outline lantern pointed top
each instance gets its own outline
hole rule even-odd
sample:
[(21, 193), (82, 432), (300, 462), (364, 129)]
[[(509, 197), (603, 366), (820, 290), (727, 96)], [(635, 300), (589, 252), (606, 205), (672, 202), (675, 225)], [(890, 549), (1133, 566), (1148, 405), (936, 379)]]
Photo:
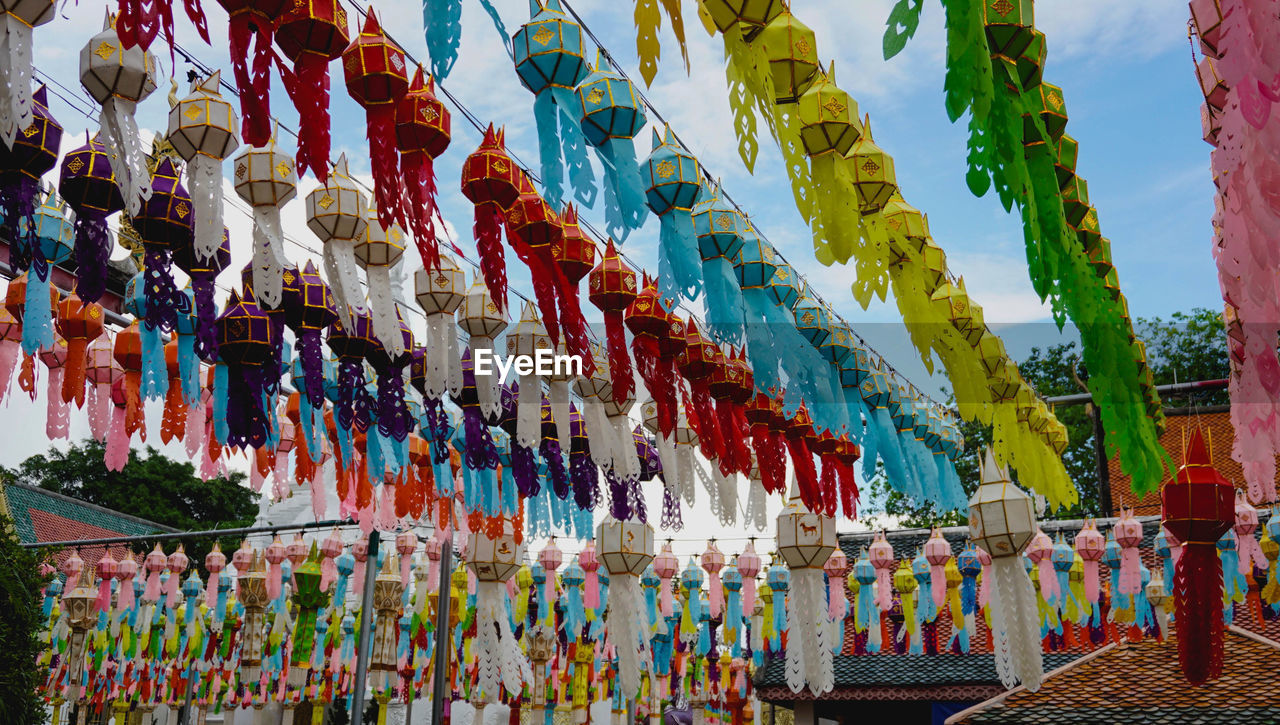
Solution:
[(530, 322), (535, 323), (540, 322), (538, 311), (533, 302), (529, 300), (525, 300), (521, 316), (521, 322)]
[(1201, 427), (1193, 428), (1189, 437), (1183, 444), (1182, 457), (1182, 467), (1195, 466), (1208, 466), (1212, 465), (1203, 436)]
[(348, 162), (344, 152), (333, 164), (334, 175), (339, 177), (350, 178)]
[(380, 36), (384, 34), (378, 21), (373, 7), (369, 6), (368, 10), (365, 13), (364, 24), (360, 35), (373, 36)]
[(216, 69), (214, 72), (202, 80), (198, 78), (192, 81), (191, 93), (201, 92), (213, 95), (220, 95), (221, 71)]
[(999, 465), (996, 461), (992, 447), (987, 447), (984, 453), (984, 457), (981, 474), (981, 483), (985, 484), (990, 483), (1004, 483), (1009, 481), (1008, 475)]

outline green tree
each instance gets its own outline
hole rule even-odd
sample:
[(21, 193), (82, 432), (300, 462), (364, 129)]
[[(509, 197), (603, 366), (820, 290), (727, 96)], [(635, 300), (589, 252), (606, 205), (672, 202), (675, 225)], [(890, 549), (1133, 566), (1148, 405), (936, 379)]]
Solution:
[(49, 582), (49, 577), (40, 573), (41, 556), (33, 550), (22, 548), (8, 518), (0, 516), (0, 610), (5, 613), (0, 618), (0, 722), (16, 725), (36, 725), (45, 721), (44, 708), (37, 689), (41, 680), (35, 661), (41, 649), (37, 633), (43, 624), (41, 590)]
[[(1174, 312), (1167, 318), (1140, 318), (1135, 325), (1135, 333), (1146, 345), (1148, 362), (1156, 385), (1226, 378), (1229, 373), (1225, 331), (1221, 316), (1212, 310), (1197, 308), (1187, 312)], [(1068, 430), (1069, 444), (1062, 457), (1065, 468), (1080, 494), (1079, 504), (1051, 515), (1067, 518), (1102, 514), (1091, 404), (1057, 406), (1053, 412)], [(1036, 346), (1018, 366), (1023, 379), (1044, 398), (1084, 393), (1089, 376), (1075, 341), (1042, 349)], [(904, 527), (964, 524), (965, 518), (956, 513), (940, 513), (931, 502), (918, 503), (889, 487), (881, 474), (870, 483), (870, 513), (895, 517)], [(956, 470), (967, 493), (972, 493), (979, 480), (979, 459), (981, 452), (991, 441), (991, 428), (963, 420), (960, 426), (965, 442), (965, 451), (956, 461)], [(1163, 401), (1165, 406), (1227, 404), (1227, 391), (1220, 389), (1181, 394)]]
[[(128, 464), (120, 471), (110, 471), (104, 464), (104, 443), (88, 439), (65, 450), (51, 449), (47, 453), (30, 456), (13, 469), (0, 469), (0, 474), (9, 480), (39, 487), (184, 531), (251, 526), (257, 512), (256, 493), (243, 485), (244, 474), (236, 472), (206, 481), (197, 476), (191, 463), (172, 460), (148, 445), (144, 454), (134, 450)], [(205, 539), (185, 542), (185, 549), (194, 564), (201, 564), (213, 541)], [(230, 539), (220, 542), (225, 552), (239, 543)]]

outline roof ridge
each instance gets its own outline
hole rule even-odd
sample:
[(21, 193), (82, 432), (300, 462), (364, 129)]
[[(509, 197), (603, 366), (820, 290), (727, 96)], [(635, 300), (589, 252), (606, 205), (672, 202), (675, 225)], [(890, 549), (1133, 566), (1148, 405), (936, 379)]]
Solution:
[[(1024, 685), (1020, 684), (988, 700), (979, 703), (952, 715), (944, 721), (944, 725), (953, 725), (974, 714), (981, 712), (1001, 703), (1013, 694), (1023, 692), (1027, 689)], [(1117, 648), (1119, 643), (1112, 642), (1044, 674), (1042, 683), (1054, 677), (1092, 660), (1107, 652)]]
[(11, 481), (3, 484), (7, 487), (19, 488), (57, 500), (63, 500), (86, 508), (104, 513), (143, 525), (155, 527), (159, 532), (170, 533), (176, 533), (180, 530), (153, 521), (88, 502), (81, 499), (45, 489), (41, 487), (28, 484)]

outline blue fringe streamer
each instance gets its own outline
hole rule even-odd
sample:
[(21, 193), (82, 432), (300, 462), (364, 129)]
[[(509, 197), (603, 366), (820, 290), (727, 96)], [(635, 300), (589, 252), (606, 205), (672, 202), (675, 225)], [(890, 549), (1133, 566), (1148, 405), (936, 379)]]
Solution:
[(610, 138), (596, 149), (606, 175), (606, 216), (608, 232), (619, 243), (624, 242), (631, 232), (643, 226), (648, 210), (639, 166), (635, 154), (633, 138)]
[(144, 400), (159, 399), (166, 396), (168, 388), (167, 366), (164, 354), (164, 344), (159, 327), (149, 327), (145, 324), (139, 326), (141, 337), (142, 376), (141, 383), (141, 394)]
[(179, 374), (182, 385), (182, 391), (185, 404), (189, 407), (198, 403), (201, 397), (200, 372), (200, 361), (195, 352), (195, 344), (196, 336), (192, 334), (178, 334), (177, 339)]
[(213, 414), (214, 432), (216, 439), (221, 443), (225, 444), (229, 437), (229, 425), (227, 417), (229, 388), (229, 371), (225, 363), (215, 363), (214, 384), (212, 395), (214, 406)]
[(23, 317), (21, 347), (25, 355), (34, 355), (42, 349), (51, 349), (55, 341), (53, 323), (53, 313), (50, 304), (50, 284), (48, 280), (49, 269), (45, 266), (45, 277), (41, 278), (34, 264), (27, 279)]
[(689, 300), (697, 299), (703, 290), (703, 271), (699, 263), (700, 257), (690, 210), (674, 208), (660, 217), (659, 254), (659, 291), (664, 299), (677, 300), (682, 297)]
[(430, 58), (431, 72), (438, 82), (446, 79), (457, 59), (460, 42), (462, 5), (460, 0), (423, 0), (422, 7), (425, 40)]
[(704, 306), (706, 311), (705, 318), (707, 331), (713, 340), (722, 344), (742, 345), (743, 335), (745, 303), (733, 266), (724, 256), (703, 260), (702, 267), (705, 293)]

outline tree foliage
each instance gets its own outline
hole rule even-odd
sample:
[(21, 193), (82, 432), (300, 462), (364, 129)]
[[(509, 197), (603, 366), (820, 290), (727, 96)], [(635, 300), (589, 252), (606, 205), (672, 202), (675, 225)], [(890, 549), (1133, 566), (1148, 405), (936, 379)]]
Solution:
[[(122, 471), (111, 471), (104, 464), (104, 444), (92, 439), (70, 446), (65, 451), (52, 448), (46, 453), (30, 456), (13, 469), (0, 469), (0, 473), (9, 480), (38, 487), (184, 531), (249, 526), (257, 513), (257, 494), (243, 485), (245, 474), (237, 472), (205, 481), (197, 476), (191, 463), (172, 460), (148, 445), (144, 454), (135, 451)], [(193, 563), (200, 564), (212, 544), (212, 540), (186, 541), (185, 548)], [(228, 541), (221, 542), (224, 550), (239, 543)]]
[[(1221, 316), (1212, 310), (1197, 308), (1187, 312), (1174, 312), (1167, 318), (1144, 318), (1137, 321), (1134, 332), (1146, 345), (1148, 362), (1156, 385), (1227, 378), (1229, 372), (1225, 331)], [(1056, 406), (1054, 413), (1067, 428), (1070, 442), (1062, 457), (1066, 470), (1081, 495), (1079, 505), (1050, 514), (1067, 518), (1102, 514), (1091, 404)], [(1036, 346), (1018, 366), (1024, 380), (1044, 398), (1082, 393), (1090, 374), (1082, 362), (1077, 343), (1069, 342), (1042, 349)], [(870, 513), (892, 517), (903, 527), (953, 526), (965, 523), (964, 517), (955, 513), (940, 513), (932, 503), (918, 503), (889, 487), (883, 476), (878, 474), (869, 486)], [(961, 427), (966, 449), (956, 462), (957, 474), (970, 495), (979, 483), (979, 462), (982, 451), (991, 441), (991, 428), (962, 420)], [(1228, 403), (1225, 389), (1180, 395), (1163, 400), (1166, 407), (1182, 405), (1212, 405)]]
[(35, 660), (41, 649), (37, 634), (42, 624), (42, 609), (41, 590), (50, 579), (40, 571), (41, 558), (35, 551), (21, 547), (9, 519), (0, 514), (0, 611), (5, 612), (0, 618), (0, 722), (16, 725), (36, 725), (45, 721), (45, 711), (37, 689), (40, 681)]

